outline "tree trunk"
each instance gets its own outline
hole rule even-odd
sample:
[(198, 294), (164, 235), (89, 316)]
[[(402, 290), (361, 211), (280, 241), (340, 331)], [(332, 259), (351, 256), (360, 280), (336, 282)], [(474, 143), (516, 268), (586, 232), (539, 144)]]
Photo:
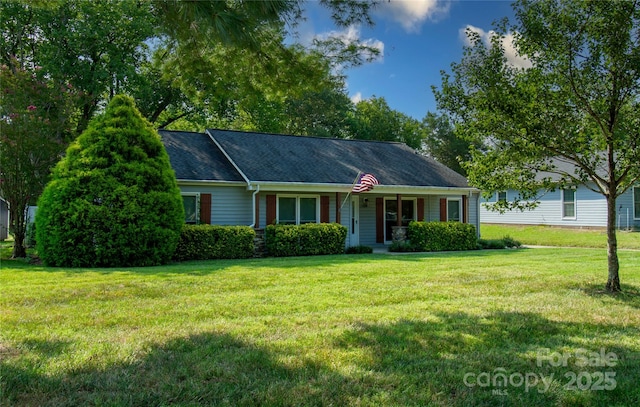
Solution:
[(607, 231), (608, 253), (608, 278), (606, 286), (606, 290), (610, 292), (617, 292), (621, 291), (619, 275), (619, 262), (617, 252), (617, 239), (615, 226), (616, 212), (616, 200), (614, 194), (611, 193), (607, 195)]
[(26, 234), (26, 205), (14, 205), (14, 207), (10, 207), (10, 231), (14, 239), (12, 258), (26, 258), (26, 249), (24, 245), (24, 242)]

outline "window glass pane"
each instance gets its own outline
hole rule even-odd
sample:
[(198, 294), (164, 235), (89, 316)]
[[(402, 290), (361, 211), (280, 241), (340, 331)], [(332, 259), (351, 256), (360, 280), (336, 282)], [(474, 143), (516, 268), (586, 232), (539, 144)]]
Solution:
[(563, 217), (571, 218), (575, 217), (575, 191), (571, 189), (564, 189), (563, 192)]
[(385, 200), (385, 240), (389, 241), (392, 240), (392, 227), (397, 225), (398, 208), (396, 200)]
[(402, 201), (402, 225), (404, 226), (408, 226), (409, 222), (413, 220), (414, 220), (414, 201), (412, 200), (405, 200), (407, 201)]
[(575, 217), (575, 205), (572, 203), (565, 203), (564, 206), (564, 212), (563, 216), (566, 217), (571, 218)]
[(280, 224), (296, 224), (296, 197), (280, 197), (278, 204), (279, 211), (278, 216), (278, 220)]
[(316, 209), (317, 199), (315, 198), (300, 198), (300, 223), (316, 223), (317, 219), (316, 215), (317, 213)]
[(566, 189), (562, 191), (564, 195), (563, 200), (568, 203), (570, 202), (573, 203), (575, 199), (575, 191), (571, 189)]
[(505, 201), (506, 203), (507, 197), (507, 192), (505, 191), (499, 191), (497, 195), (497, 201)]
[(447, 203), (447, 217), (448, 221), (460, 221), (460, 201), (456, 200), (449, 200)]
[(197, 223), (197, 196), (182, 196), (183, 200), (184, 209), (185, 215), (185, 222), (189, 224), (193, 224)]

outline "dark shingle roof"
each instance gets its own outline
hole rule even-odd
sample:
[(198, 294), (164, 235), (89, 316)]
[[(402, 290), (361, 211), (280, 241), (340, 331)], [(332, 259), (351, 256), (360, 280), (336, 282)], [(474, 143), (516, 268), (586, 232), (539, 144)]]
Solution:
[(202, 180), (225, 181), (235, 181), (244, 182), (242, 177), (206, 133), (160, 130), (159, 133), (167, 151), (177, 179), (182, 180)]
[(373, 174), (379, 181), (381, 185), (400, 186), (468, 187), (466, 179), (452, 170), (430, 158), (420, 155), (403, 143), (336, 139), (269, 134), (222, 130), (207, 130), (250, 181), (258, 181), (351, 184), (359, 171)]

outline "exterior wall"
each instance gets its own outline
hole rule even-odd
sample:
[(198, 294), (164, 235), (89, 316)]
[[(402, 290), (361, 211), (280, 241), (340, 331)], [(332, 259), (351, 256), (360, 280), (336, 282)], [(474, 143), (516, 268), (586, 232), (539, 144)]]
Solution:
[[(576, 189), (575, 200), (575, 218), (563, 218), (562, 207), (562, 190), (549, 192), (540, 197), (538, 208), (528, 211), (510, 211), (503, 214), (488, 210), (485, 205), (481, 204), (480, 215), (482, 223), (492, 223), (578, 227), (606, 227), (607, 210), (605, 197), (588, 189), (582, 185)], [(633, 220), (633, 194), (631, 189), (618, 198), (617, 205), (618, 218), (615, 222), (619, 228), (640, 227), (640, 220)], [(507, 190), (507, 200), (512, 200), (518, 193), (513, 190)], [(482, 202), (495, 202), (497, 198), (495, 193), (489, 200), (481, 199)], [(627, 213), (629, 214), (627, 222)]]
[[(293, 193), (289, 191), (259, 191), (258, 196), (258, 212), (257, 227), (264, 228), (267, 224), (267, 195), (303, 195), (325, 196), (329, 198), (329, 222), (336, 222), (339, 207), (340, 223), (347, 228), (346, 248), (357, 244), (369, 246), (380, 245), (376, 241), (376, 198), (396, 198), (395, 194), (378, 194), (370, 193), (349, 196), (345, 193), (341, 193), (338, 200), (335, 192), (317, 193)], [(181, 192), (189, 193), (211, 194), (211, 223), (219, 225), (251, 225), (253, 221), (253, 192), (241, 186), (181, 186)], [(410, 195), (403, 196), (403, 200), (415, 199), (417, 208), (417, 198), (424, 198), (424, 207), (423, 220), (428, 221), (440, 221), (440, 199), (448, 197), (443, 195)], [(351, 221), (352, 212), (351, 200), (354, 196), (358, 197), (359, 225), (359, 242), (355, 242)], [(469, 215), (468, 222), (477, 226), (477, 195), (472, 195), (469, 200)], [(461, 198), (461, 194), (449, 197)]]
[(198, 193), (202, 194), (206, 193), (211, 194), (211, 224), (218, 225), (249, 225), (253, 222), (252, 191), (247, 191), (246, 187), (236, 186), (180, 186), (181, 192), (186, 193)]

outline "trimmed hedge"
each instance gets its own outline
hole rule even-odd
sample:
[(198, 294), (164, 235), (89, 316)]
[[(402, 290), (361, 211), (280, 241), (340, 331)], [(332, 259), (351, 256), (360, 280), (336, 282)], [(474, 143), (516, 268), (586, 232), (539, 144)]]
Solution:
[(474, 225), (457, 222), (411, 222), (408, 227), (407, 236), (412, 246), (415, 251), (448, 251), (473, 250), (478, 248), (476, 229)]
[(254, 243), (255, 233), (254, 229), (248, 226), (226, 226), (208, 225), (205, 224), (201, 225), (184, 225), (180, 237), (173, 259), (178, 261), (193, 260), (225, 259), (248, 258), (254, 256)]
[(267, 254), (271, 256), (300, 256), (334, 254), (341, 254), (345, 252), (345, 244), (347, 233), (347, 228), (337, 223), (310, 223), (301, 225), (267, 225), (265, 232), (265, 242)]

